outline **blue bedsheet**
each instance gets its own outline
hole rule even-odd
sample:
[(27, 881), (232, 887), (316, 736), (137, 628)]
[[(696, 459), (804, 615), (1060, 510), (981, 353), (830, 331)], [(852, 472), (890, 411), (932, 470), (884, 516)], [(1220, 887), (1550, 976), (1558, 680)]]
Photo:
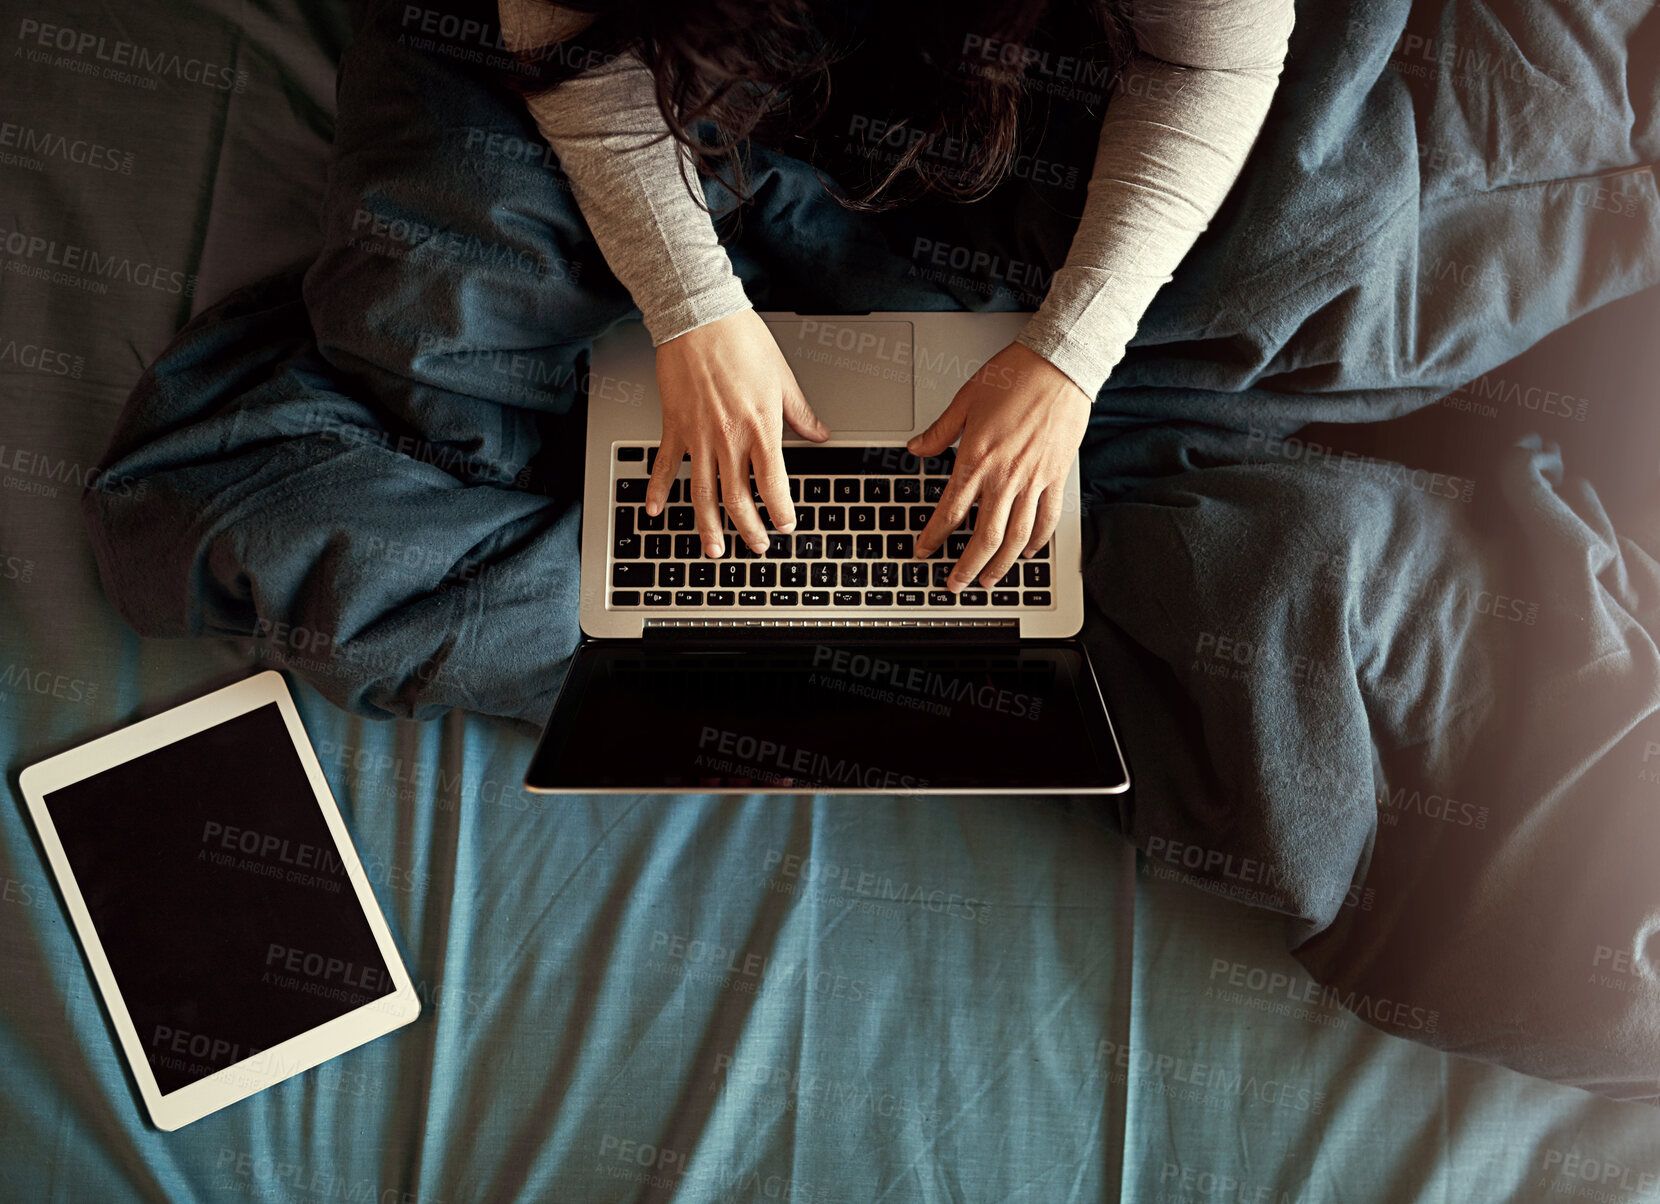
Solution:
[[(1090, 629), (1141, 789), (1120, 815), (1024, 800), (534, 798), (519, 790), (530, 729), (455, 709), (432, 721), (377, 722), (332, 704), (411, 713), (428, 702), (539, 717), (539, 693), (503, 672), (465, 674), (509, 644), (524, 682), (558, 674), (560, 528), (559, 409), (581, 350), (529, 344), (536, 408), (512, 371), (481, 376), (477, 349), (382, 371), (312, 354), (297, 277), (314, 258), (343, 19), (227, 8), (123, 15), (72, 5), (54, 18), (94, 48), (17, 59), (0, 84), (8, 115), (132, 154), (130, 175), (36, 149), (39, 166), (0, 163), (10, 230), (96, 250), (118, 266), (100, 279), (0, 243), (0, 748), (14, 797), (0, 824), (0, 1195), (16, 1199), (277, 1200), (693, 1200), (1552, 1199), (1571, 1192), (1652, 1193), (1660, 1161), (1651, 1112), (1437, 1051), (1438, 1043), (1633, 1097), (1651, 1090), (1646, 816), (1660, 780), (1652, 707), (1652, 481), (1615, 493), (1592, 469), (1528, 445), (1432, 480), (1278, 440), (1306, 416), (1374, 417), (1423, 400), (1406, 391), (1263, 394), (1233, 434), (1206, 428), (1243, 400), (1200, 380), (1246, 381), (1259, 350), (1182, 305), (1247, 247), (1206, 242), (1113, 386), (1126, 400), (1090, 449), (1097, 497)], [(412, 1027), (173, 1135), (148, 1128), (14, 790), (17, 767), (285, 657), (304, 718), (427, 1009)], [(331, 466), (362, 465), (363, 481), (509, 516), (424, 586), (398, 560), (450, 528), (384, 530), (404, 547), (258, 542), (317, 506), (305, 487), (247, 492), (241, 536), (184, 565), (213, 527), (181, 484), (242, 485), (197, 443), (203, 427), (224, 433), (227, 459), (259, 452), (257, 419), (308, 414), (322, 490)], [(319, 562), (385, 594), (363, 613), (293, 590), (322, 616), (254, 639), (140, 639), (106, 597), (76, 501), (89, 480), (96, 500), (158, 507), (158, 536), (117, 587), (204, 601), (134, 618), (246, 638), (248, 577), (221, 563)], [(1547, 327), (1639, 283), (1655, 218), (1647, 175), (1635, 170), (1601, 192), (1554, 193), (1572, 221), (1544, 231), (1592, 267), (1566, 294), (1505, 293)], [(1608, 99), (1623, 83), (1604, 72), (1556, 141), (1614, 170), (1652, 155), (1652, 98)], [(118, 438), (144, 450), (128, 470), (102, 459), (136, 372), (230, 289), (270, 279), (235, 303), (262, 317), (174, 347), (157, 374), (182, 383), (152, 426), (128, 410)], [(410, 206), (454, 204), (442, 173), (506, 170), (465, 146), (475, 127), (528, 132), (508, 109), (481, 116), (415, 82), (387, 101), (442, 100), (451, 137)], [(1299, 147), (1356, 157), (1366, 149), (1301, 109), (1280, 111), (1324, 140), (1286, 135), (1218, 227), (1218, 240), (1281, 181), (1322, 179)], [(443, 293), (408, 280), (352, 344), (386, 357), (401, 312), (413, 355)], [(1322, 841), (1351, 857), (1362, 809), (1330, 802), (1370, 756), (1373, 820), (1338, 906)], [(1346, 90), (1400, 96), (1423, 52), (1401, 41), (1348, 59), (1376, 67)], [(1473, 376), (1533, 336), (1475, 324), (1443, 341)], [(1511, 29), (1528, 62), (1573, 51), (1560, 25), (1618, 34), (1618, 10), (1552, 14), (1542, 44)], [(491, 403), (497, 422), (476, 432), (433, 426), (442, 409), (395, 406), (400, 376), (442, 404)], [(1209, 878), (1255, 908), (1189, 889), (1191, 847), (1241, 852), (1257, 842), (1279, 861), (1235, 859)], [(99, 71), (98, 36), (151, 53), (153, 90)], [(1594, 397), (1588, 428), (1637, 433), (1642, 402), (1569, 385)], [(464, 639), (404, 650), (396, 625), (441, 611)], [(1493, 168), (1408, 146), (1414, 164), (1474, 187)], [(183, 78), (191, 60), (247, 72), (240, 92)], [(1287, 83), (1331, 72), (1310, 26)], [(1184, 602), (1163, 631), (1124, 624), (1161, 597)], [(1128, 373), (1167, 357), (1194, 375), (1145, 387)], [(130, 279), (141, 263), (195, 280), (177, 294)], [(342, 491), (328, 503), (361, 518), (392, 494)], [(1572, 241), (1594, 224), (1612, 231), (1610, 258)], [(1462, 81), (1449, 99), (1474, 123), (1482, 91)], [(1399, 597), (1396, 545), (1412, 551), (1411, 605)], [(1537, 113), (1513, 135), (1548, 146), (1553, 128)], [(970, 289), (926, 303), (1005, 303)], [(1398, 681), (1427, 683), (1429, 700), (1396, 698)], [(507, 642), (482, 616), (518, 614)], [(1262, 634), (1290, 660), (1253, 659)], [(1517, 203), (1538, 216), (1549, 187)]]

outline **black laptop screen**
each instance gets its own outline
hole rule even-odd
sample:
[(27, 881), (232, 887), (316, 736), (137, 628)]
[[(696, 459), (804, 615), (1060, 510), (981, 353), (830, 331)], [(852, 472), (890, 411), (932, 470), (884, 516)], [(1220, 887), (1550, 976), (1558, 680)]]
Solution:
[(686, 790), (725, 788), (819, 792), (997, 790), (1096, 791), (1120, 787), (1126, 777), (1093, 675), (1076, 644), (1033, 642), (1004, 647), (851, 643), (829, 641), (722, 648), (640, 641), (584, 644), (576, 658), (526, 780), (534, 788), (576, 792), (593, 789)]

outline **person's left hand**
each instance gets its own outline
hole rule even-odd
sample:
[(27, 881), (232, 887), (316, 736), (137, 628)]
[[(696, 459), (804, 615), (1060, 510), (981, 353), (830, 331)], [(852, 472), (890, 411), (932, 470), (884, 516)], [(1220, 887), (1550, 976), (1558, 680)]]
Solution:
[(914, 541), (915, 556), (928, 557), (961, 523), (978, 500), (978, 512), (972, 536), (950, 575), (947, 588), (957, 593), (977, 578), (988, 589), (1022, 556), (1030, 556), (1047, 543), (1061, 517), (1065, 481), (1087, 428), (1093, 399), (1041, 355), (1021, 344), (1012, 343), (992, 358), (961, 387), (947, 408), (929, 428), (906, 444), (918, 456), (938, 456), (961, 435), (953, 472), (932, 517)]

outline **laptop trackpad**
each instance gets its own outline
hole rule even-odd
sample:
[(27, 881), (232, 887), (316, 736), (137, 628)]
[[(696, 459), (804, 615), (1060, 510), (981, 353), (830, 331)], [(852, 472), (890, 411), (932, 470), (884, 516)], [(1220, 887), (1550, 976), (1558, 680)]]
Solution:
[(908, 321), (822, 318), (768, 320), (768, 324), (809, 404), (833, 432), (856, 431), (910, 432), (914, 427), (913, 353), (915, 349), (912, 323)]

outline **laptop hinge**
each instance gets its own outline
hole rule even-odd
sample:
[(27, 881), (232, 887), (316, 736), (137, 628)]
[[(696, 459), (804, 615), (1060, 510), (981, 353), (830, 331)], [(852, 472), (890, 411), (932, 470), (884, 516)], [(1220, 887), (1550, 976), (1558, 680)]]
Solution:
[(799, 639), (821, 640), (828, 637), (874, 642), (936, 643), (1019, 641), (1019, 619), (1011, 618), (962, 619), (896, 618), (857, 619), (827, 618), (765, 618), (757, 616), (725, 618), (657, 617), (645, 619), (642, 638), (713, 639), (773, 641)]

